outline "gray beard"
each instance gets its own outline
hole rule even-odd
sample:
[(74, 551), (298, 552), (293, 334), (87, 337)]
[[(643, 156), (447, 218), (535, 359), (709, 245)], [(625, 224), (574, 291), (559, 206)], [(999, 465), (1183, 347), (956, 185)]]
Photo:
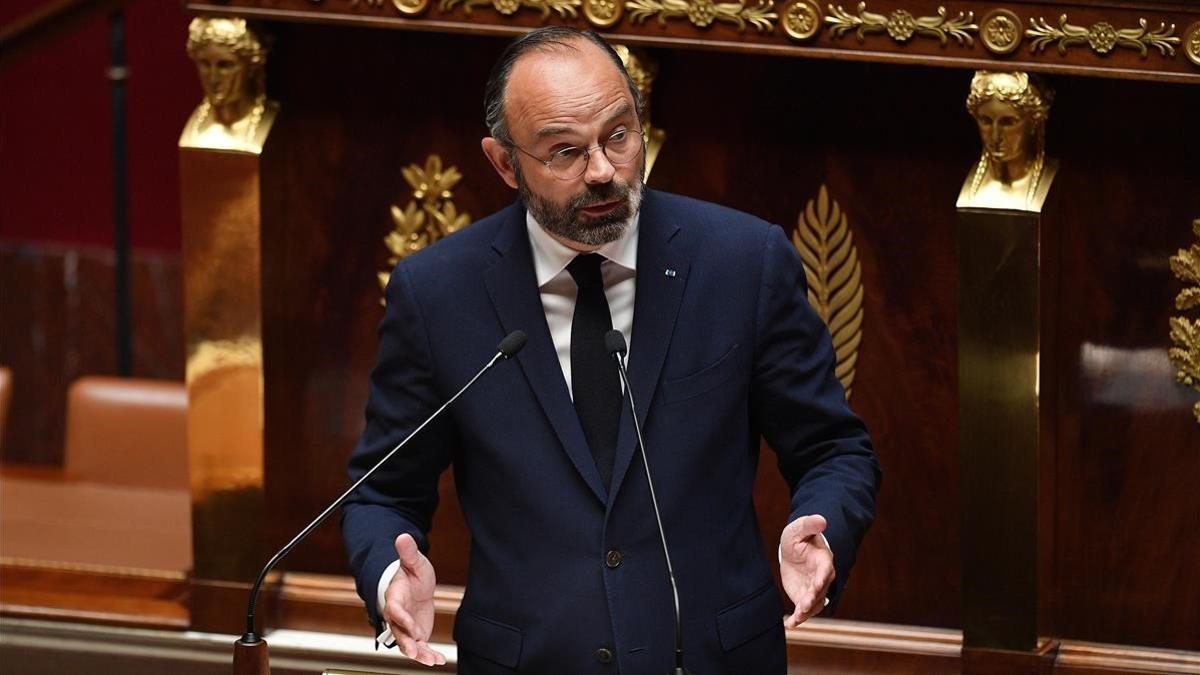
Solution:
[[(585, 191), (573, 197), (563, 206), (556, 205), (531, 192), (519, 168), (515, 170), (520, 199), (540, 226), (552, 235), (587, 246), (600, 246), (617, 240), (622, 236), (640, 207), (644, 184), (640, 170), (636, 179), (630, 185), (614, 180), (600, 185), (588, 186)], [(610, 212), (602, 216), (582, 221), (579, 215), (582, 209), (595, 204), (611, 201), (618, 198), (622, 202)]]

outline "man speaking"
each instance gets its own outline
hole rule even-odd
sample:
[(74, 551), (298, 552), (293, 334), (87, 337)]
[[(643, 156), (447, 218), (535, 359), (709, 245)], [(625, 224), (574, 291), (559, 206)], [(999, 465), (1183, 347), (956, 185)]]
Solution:
[[(441, 472), (453, 463), (458, 495), (471, 535), (469, 578), (455, 625), (459, 673), (568, 675), (611, 673), (666, 675), (675, 663), (674, 601), (650, 492), (653, 487), (678, 585), (686, 669), (691, 673), (782, 674), (787, 669), (783, 627), (797, 625), (837, 600), (873, 512), (880, 472), (864, 425), (847, 407), (826, 328), (807, 303), (803, 267), (782, 230), (741, 212), (644, 188), (639, 96), (615, 52), (594, 33), (550, 26), (512, 42), (495, 65), (487, 86), (484, 151), (501, 178), (518, 192), (520, 201), (403, 261), (391, 276), (362, 437), (349, 462), (355, 480), (464, 384), (507, 332), (525, 330), (529, 342), (512, 363), (494, 369), (390, 461), (344, 508), (343, 530), (357, 586), (378, 629), (392, 634), (403, 653), (429, 666), (445, 661), (427, 642), (433, 626), (434, 569), (424, 554)], [(751, 499), (761, 436), (772, 446), (791, 492), (791, 515), (778, 544), (782, 581), (795, 609), (785, 616), (761, 542)], [(628, 393), (604, 337), (615, 328), (629, 342)], [(626, 394), (632, 394), (654, 483), (648, 483)]]

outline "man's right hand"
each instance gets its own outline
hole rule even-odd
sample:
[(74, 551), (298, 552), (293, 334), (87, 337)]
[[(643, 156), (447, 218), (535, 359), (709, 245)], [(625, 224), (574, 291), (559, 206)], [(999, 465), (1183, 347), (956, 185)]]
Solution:
[(433, 599), (436, 583), (434, 568), (428, 559), (420, 551), (413, 537), (408, 534), (402, 534), (395, 540), (395, 546), (400, 562), (400, 566), (386, 589), (383, 617), (402, 652), (409, 657), (427, 666), (446, 664), (446, 657), (429, 646), (428, 641), (431, 635), (434, 621), (434, 606)]

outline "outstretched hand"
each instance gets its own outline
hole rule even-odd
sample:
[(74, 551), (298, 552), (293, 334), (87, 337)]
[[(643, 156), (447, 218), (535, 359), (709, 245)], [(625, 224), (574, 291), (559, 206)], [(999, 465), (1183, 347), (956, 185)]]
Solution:
[(433, 599), (436, 582), (434, 569), (428, 558), (421, 553), (411, 534), (402, 534), (395, 540), (395, 546), (400, 562), (400, 566), (386, 589), (383, 617), (402, 652), (409, 657), (427, 666), (446, 664), (445, 656), (429, 646), (428, 641), (431, 635), (434, 621), (434, 608)]
[(787, 525), (782, 532), (780, 544), (780, 572), (784, 590), (795, 606), (793, 613), (783, 618), (785, 628), (793, 628), (821, 612), (828, 603), (827, 593), (835, 577), (833, 554), (822, 535), (827, 525), (825, 518), (819, 515), (809, 515), (798, 518)]

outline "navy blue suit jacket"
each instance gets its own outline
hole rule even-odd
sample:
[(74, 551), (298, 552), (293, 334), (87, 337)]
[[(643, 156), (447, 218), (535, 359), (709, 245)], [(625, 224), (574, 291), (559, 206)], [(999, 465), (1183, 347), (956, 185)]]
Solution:
[[(354, 480), (470, 378), (509, 330), (524, 330), (530, 339), (515, 361), (499, 364), (387, 466), (344, 509), (343, 530), (358, 588), (374, 621), (376, 587), (382, 571), (396, 558), (392, 542), (400, 532), (410, 532), (425, 550), (441, 471), (452, 464), (462, 509), (472, 536), (468, 584), (454, 627), (462, 673), (667, 673), (673, 663), (673, 604), (629, 411), (624, 411), (611, 490), (604, 489), (570, 398), (540, 303), (523, 207), (515, 204), (403, 261), (391, 275), (377, 361), (371, 376), (366, 429), (348, 464)], [(819, 513), (826, 518), (838, 576), (830, 596), (836, 602), (873, 513), (880, 472), (864, 425), (848, 408), (836, 377), (830, 336), (807, 302), (802, 263), (781, 229), (737, 211), (648, 189), (641, 209), (633, 331), (628, 366), (681, 594), (687, 665), (692, 674), (784, 672), (783, 608), (759, 536), (752, 496), (761, 435), (771, 444), (792, 494), (792, 516)], [(621, 552), (619, 566), (605, 565), (607, 551)], [(615, 655), (611, 664), (596, 658), (601, 647)]]

